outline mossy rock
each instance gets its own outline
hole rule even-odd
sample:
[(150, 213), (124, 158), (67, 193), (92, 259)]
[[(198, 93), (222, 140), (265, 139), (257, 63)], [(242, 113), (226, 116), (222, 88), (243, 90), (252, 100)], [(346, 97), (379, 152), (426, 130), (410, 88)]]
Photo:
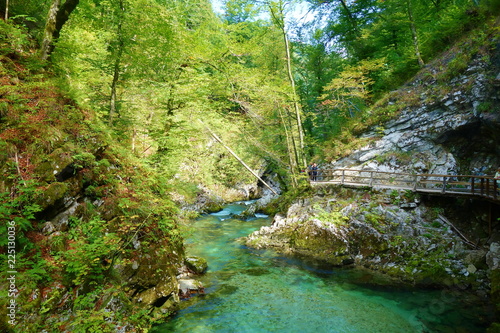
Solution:
[(436, 266), (428, 268), (416, 273), (410, 275), (413, 277), (415, 284), (423, 286), (430, 286), (428, 287), (450, 285), (451, 281), (450, 280), (450, 276), (444, 268), (436, 265)]
[(203, 258), (194, 256), (190, 256), (185, 259), (185, 264), (187, 268), (194, 272), (196, 274), (201, 274), (205, 273), (208, 267), (207, 261)]
[(170, 280), (161, 282), (153, 287), (143, 291), (138, 294), (135, 298), (136, 302), (148, 306), (158, 306), (162, 300), (166, 300), (174, 295), (178, 293), (178, 284), (176, 279), (172, 279)]
[(42, 181), (50, 182), (56, 180), (56, 175), (64, 170), (73, 163), (72, 154), (68, 147), (62, 147), (55, 150), (50, 154), (46, 156), (45, 160), (36, 167), (35, 172)]
[(222, 204), (215, 202), (208, 202), (208, 203), (204, 205), (203, 210), (204, 211), (208, 213), (216, 212), (220, 211), (224, 208)]
[[(152, 310), (149, 315), (154, 319), (152, 320), (160, 320), (170, 316), (171, 315), (180, 308), (179, 307), (180, 300), (178, 295), (174, 293), (172, 293), (172, 295), (166, 299), (162, 305), (158, 304), (155, 304), (154, 308)], [(158, 302), (160, 303), (163, 302), (163, 299)]]
[[(500, 315), (500, 269), (496, 269), (491, 271), (490, 275), (491, 283), (491, 298), (492, 302), (496, 307), (497, 316), (499, 313)], [(497, 322), (497, 327), (500, 328), (500, 321), (498, 324)]]
[(291, 240), (292, 247), (296, 253), (309, 256), (319, 260), (326, 261), (334, 265), (342, 265), (350, 261), (351, 256), (349, 252), (348, 248), (343, 239), (338, 238), (337, 236), (325, 230), (318, 227), (312, 223), (307, 223), (296, 229), (293, 233)]
[(44, 210), (50, 207), (55, 205), (57, 201), (62, 200), (66, 194), (68, 190), (68, 185), (65, 183), (59, 182), (55, 182), (48, 185), (40, 195), (36, 198), (35, 202), (40, 206), (41, 210)]

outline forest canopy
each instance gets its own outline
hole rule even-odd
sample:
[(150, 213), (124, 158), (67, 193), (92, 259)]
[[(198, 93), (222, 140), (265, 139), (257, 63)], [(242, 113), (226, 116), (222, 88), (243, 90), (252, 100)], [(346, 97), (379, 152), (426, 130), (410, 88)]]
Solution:
[[(19, 29), (27, 31), (33, 39), (21, 41), (20, 47), (30, 49), (57, 74), (61, 88), (82, 107), (91, 108), (135, 154), (146, 159), (168, 178), (182, 170), (180, 178), (209, 182), (233, 185), (240, 181), (237, 163), (196, 153), (206, 140), (207, 132), (197, 119), (203, 119), (255, 166), (263, 162), (291, 172), (290, 184), (295, 184), (298, 172), (304, 169), (308, 161), (325, 157), (320, 145), (338, 136), (347, 123), (362, 119), (377, 99), (406, 81), (436, 55), (462, 35), (498, 11), (499, 1), (495, 0), (384, 0), (330, 0), (326, 1), (244, 0), (225, 0), (219, 3), (223, 12), (216, 14), (210, 1), (100, 0), (44, 0), (2, 1), (3, 17)], [(298, 5), (308, 8), (307, 21), (294, 13)]]

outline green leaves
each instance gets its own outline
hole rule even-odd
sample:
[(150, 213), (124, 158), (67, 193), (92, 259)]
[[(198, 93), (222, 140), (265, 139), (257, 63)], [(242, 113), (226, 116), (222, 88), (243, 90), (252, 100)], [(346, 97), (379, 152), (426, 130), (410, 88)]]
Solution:
[(77, 286), (87, 282), (99, 283), (103, 281), (107, 268), (105, 264), (120, 247), (120, 240), (116, 234), (107, 229), (107, 222), (103, 221), (98, 218), (94, 218), (87, 222), (81, 221), (75, 225), (76, 232), (73, 233), (73, 242), (70, 249), (59, 254), (60, 262), (63, 266), (72, 284)]

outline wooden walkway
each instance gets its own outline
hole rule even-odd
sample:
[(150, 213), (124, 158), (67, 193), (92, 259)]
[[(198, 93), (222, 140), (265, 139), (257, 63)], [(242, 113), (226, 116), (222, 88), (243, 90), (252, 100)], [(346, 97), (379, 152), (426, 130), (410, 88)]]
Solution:
[(350, 187), (365, 187), (385, 189), (406, 190), (421, 193), (438, 195), (459, 196), (466, 196), (480, 198), (495, 202), (500, 204), (500, 196), (499, 189), (500, 181), (491, 176), (461, 175), (421, 174), (412, 174), (387, 172), (367, 170), (341, 169), (322, 169), (317, 171), (317, 175), (310, 176), (311, 185), (332, 184), (338, 184)]

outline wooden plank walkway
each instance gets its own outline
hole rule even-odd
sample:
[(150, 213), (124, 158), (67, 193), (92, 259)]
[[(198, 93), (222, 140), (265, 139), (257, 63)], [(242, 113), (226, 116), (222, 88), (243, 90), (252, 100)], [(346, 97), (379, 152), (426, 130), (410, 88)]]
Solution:
[(320, 169), (314, 174), (310, 175), (310, 181), (313, 186), (325, 184), (337, 184), (349, 187), (364, 187), (385, 189), (408, 190), (419, 193), (449, 196), (466, 196), (484, 199), (500, 203), (500, 196), (499, 189), (500, 181), (491, 176), (465, 175), (420, 174), (395, 173), (369, 170), (341, 169)]

